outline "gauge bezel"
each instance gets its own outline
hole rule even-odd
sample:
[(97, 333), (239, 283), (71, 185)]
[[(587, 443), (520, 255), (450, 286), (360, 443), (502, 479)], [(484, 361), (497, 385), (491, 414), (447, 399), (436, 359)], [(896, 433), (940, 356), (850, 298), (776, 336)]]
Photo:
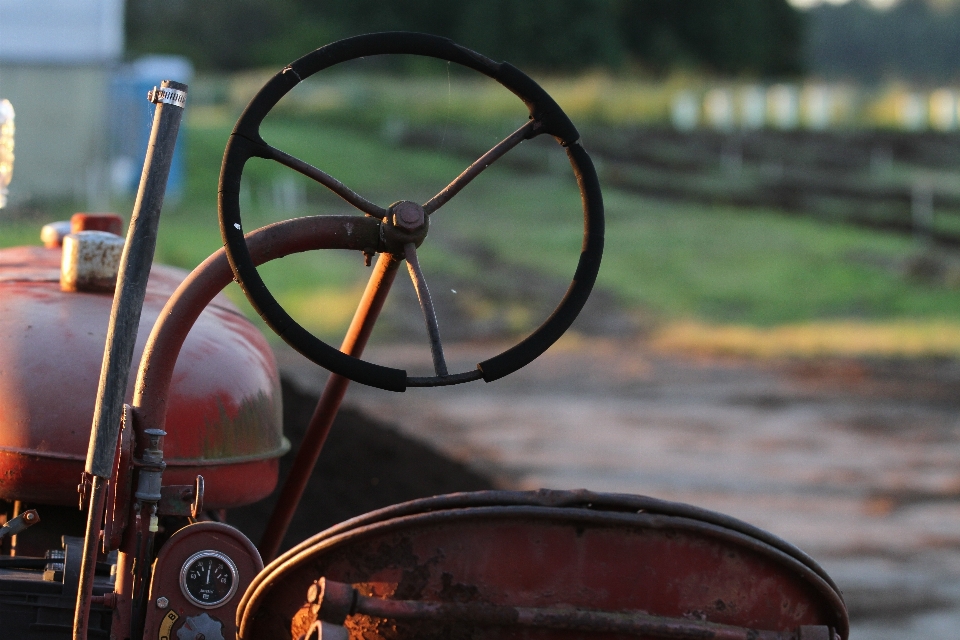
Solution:
[[(179, 582), (182, 593), (191, 603), (204, 609), (213, 609), (225, 605), (237, 592), (239, 584), (239, 573), (235, 563), (230, 557), (220, 551), (212, 550), (202, 550), (191, 555), (182, 565)], [(208, 557), (216, 558), (223, 561), (230, 571), (232, 579), (230, 589), (223, 598), (215, 602), (203, 602), (194, 597), (187, 587), (186, 578), (190, 566), (197, 560)]]

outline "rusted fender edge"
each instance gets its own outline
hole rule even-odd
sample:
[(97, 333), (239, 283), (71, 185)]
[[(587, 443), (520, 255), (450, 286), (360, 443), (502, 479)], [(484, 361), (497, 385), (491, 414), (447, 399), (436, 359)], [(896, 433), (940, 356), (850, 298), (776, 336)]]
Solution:
[(350, 585), (320, 578), (308, 591), (307, 598), (313, 605), (310, 610), (320, 622), (342, 625), (348, 615), (363, 615), (392, 620), (422, 620), (483, 626), (515, 626), (596, 633), (615, 633), (648, 637), (693, 640), (834, 640), (834, 631), (825, 626), (804, 626), (788, 631), (759, 630), (707, 622), (650, 615), (642, 612), (622, 611), (613, 612), (587, 609), (518, 607), (480, 603), (444, 603), (376, 598), (362, 595)]

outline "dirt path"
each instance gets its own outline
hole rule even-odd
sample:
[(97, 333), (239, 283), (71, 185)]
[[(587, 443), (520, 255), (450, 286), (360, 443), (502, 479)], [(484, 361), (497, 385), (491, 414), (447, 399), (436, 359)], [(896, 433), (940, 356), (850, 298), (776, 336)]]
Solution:
[[(952, 362), (885, 362), (767, 363), (701, 361), (653, 354), (639, 343), (607, 340), (567, 341), (526, 369), (497, 383), (393, 394), (354, 386), (347, 402), (495, 478), (504, 488), (580, 488), (645, 494), (694, 504), (736, 516), (793, 542), (819, 560), (843, 589), (851, 612), (854, 640), (960, 638), (960, 365)], [(428, 365), (428, 354), (415, 349), (383, 346), (371, 354), (375, 361), (419, 371)], [(280, 354), (284, 370), (304, 389), (319, 389), (323, 376), (293, 353)], [(459, 347), (447, 350), (453, 371), (465, 370), (496, 351)]]

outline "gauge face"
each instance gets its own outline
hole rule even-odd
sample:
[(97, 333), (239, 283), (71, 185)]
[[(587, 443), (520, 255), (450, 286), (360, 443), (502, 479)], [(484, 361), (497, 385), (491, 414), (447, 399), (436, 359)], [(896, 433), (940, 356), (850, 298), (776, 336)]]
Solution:
[(222, 605), (230, 599), (237, 590), (238, 580), (236, 565), (229, 557), (219, 551), (207, 550), (198, 552), (188, 558), (181, 569), (180, 584), (183, 593), (193, 603), (203, 608), (214, 608)]

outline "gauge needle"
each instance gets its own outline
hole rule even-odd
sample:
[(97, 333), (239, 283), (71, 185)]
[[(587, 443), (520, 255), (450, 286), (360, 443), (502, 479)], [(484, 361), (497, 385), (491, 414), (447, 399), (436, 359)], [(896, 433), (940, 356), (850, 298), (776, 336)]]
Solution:
[(208, 564), (207, 574), (206, 579), (206, 583), (209, 584), (210, 582), (210, 577), (212, 564), (211, 560)]

